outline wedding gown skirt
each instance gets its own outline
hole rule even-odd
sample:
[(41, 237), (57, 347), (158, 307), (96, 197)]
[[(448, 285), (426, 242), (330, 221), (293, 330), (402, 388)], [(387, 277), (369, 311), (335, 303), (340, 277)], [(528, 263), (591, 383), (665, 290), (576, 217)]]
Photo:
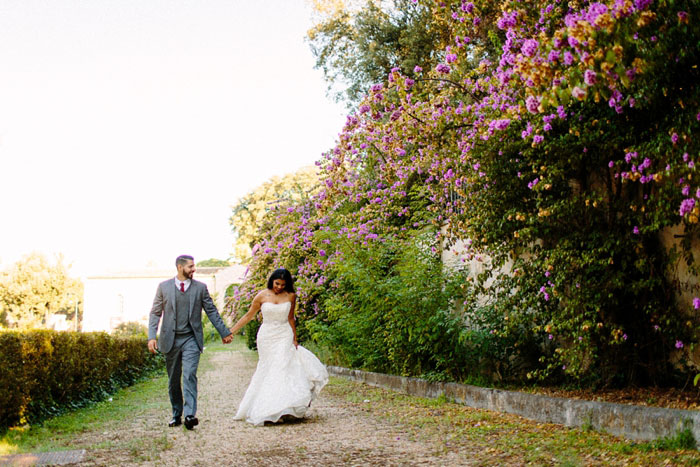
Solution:
[(299, 418), (303, 418), (312, 401), (328, 381), (328, 374), (325, 367), (315, 355), (300, 345), (296, 349), (293, 344), (293, 332), (288, 321), (291, 302), (277, 304), (267, 302), (262, 304), (263, 323), (259, 329), (257, 336), (257, 343), (259, 358), (256, 370), (237, 411), (235, 419), (244, 420), (255, 425), (263, 425), (265, 421), (276, 422), (284, 415), (290, 415)]

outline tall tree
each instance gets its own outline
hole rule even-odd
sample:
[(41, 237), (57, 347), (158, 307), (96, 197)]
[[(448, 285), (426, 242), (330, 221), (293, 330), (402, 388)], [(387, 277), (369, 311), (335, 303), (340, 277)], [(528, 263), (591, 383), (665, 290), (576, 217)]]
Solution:
[(250, 259), (252, 248), (258, 240), (259, 235), (258, 230), (264, 218), (272, 207), (282, 202), (300, 202), (309, 198), (318, 191), (318, 170), (314, 167), (305, 167), (293, 173), (280, 177), (274, 177), (256, 188), (238, 200), (233, 207), (233, 213), (229, 221), (236, 236), (234, 247), (234, 255), (238, 261), (245, 262)]
[(34, 253), (24, 257), (7, 270), (0, 273), (0, 327), (25, 329), (30, 328), (40, 328), (46, 326), (51, 315), (61, 312), (65, 313), (69, 319), (75, 319), (76, 302), (78, 302), (78, 313), (82, 307), (83, 295), (83, 283), (78, 279), (71, 278), (61, 256), (57, 257), (54, 263), (50, 262), (43, 254)]
[(335, 0), (317, 1), (313, 5), (316, 15), (316, 24), (309, 30), (307, 37), (316, 60), (316, 68), (321, 69), (329, 85), (328, 91), (338, 101), (347, 101), (349, 108), (360, 102), (372, 85), (384, 82), (393, 68), (398, 68), (410, 76), (416, 66), (436, 65), (439, 60), (439, 51), (444, 48), (448, 39), (447, 29), (438, 25), (428, 7), (406, 0), (354, 2), (343, 2)]

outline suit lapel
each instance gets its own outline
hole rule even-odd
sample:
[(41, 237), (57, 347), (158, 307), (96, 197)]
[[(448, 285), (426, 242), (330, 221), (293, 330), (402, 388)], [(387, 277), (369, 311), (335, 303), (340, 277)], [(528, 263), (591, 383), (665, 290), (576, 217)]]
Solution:
[(176, 299), (176, 295), (175, 295), (177, 291), (175, 283), (174, 278), (168, 282), (168, 286), (165, 287), (167, 295), (168, 302), (171, 306), (173, 313), (175, 313)]

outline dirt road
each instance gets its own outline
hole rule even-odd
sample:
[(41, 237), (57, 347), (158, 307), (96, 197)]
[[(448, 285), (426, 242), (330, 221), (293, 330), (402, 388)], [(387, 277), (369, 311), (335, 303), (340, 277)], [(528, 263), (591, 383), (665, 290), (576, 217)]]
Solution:
[(209, 355), (199, 370), (199, 425), (192, 431), (166, 427), (169, 412), (162, 403), (133, 419), (125, 425), (104, 433), (85, 433), (85, 439), (75, 440), (77, 444), (102, 444), (105, 448), (89, 451), (83, 465), (168, 465), (197, 466), (232, 465), (244, 466), (275, 465), (421, 465), (470, 464), (460, 453), (436, 453), (432, 442), (412, 440), (400, 425), (358, 409), (371, 402), (349, 400), (333, 391), (333, 383), (326, 388), (314, 403), (307, 419), (302, 421), (257, 427), (232, 419), (257, 363), (255, 354), (244, 349), (233, 350), (219, 350)]
[(255, 368), (257, 355), (239, 344), (232, 347), (217, 346), (206, 351), (199, 370), (199, 425), (192, 432), (182, 428), (168, 428), (169, 408), (164, 378), (159, 378), (163, 386), (161, 397), (154, 401), (150, 395), (142, 406), (134, 407), (126, 422), (104, 425), (101, 432), (87, 430), (73, 441), (73, 446), (88, 449), (83, 465), (281, 466), (372, 465), (409, 466), (512, 465), (677, 465), (700, 464), (700, 454), (696, 451), (658, 451), (636, 448), (628, 442), (602, 433), (568, 429), (560, 426), (538, 423), (515, 416), (473, 409), (441, 400), (418, 399), (334, 378), (314, 403), (307, 419), (302, 421), (257, 427), (232, 419)]

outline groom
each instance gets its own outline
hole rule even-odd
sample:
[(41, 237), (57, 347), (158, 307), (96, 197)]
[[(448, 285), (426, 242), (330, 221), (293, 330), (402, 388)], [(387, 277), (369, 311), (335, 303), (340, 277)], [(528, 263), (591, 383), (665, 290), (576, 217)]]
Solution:
[[(203, 351), (203, 333), (201, 317), (202, 308), (222, 338), (224, 344), (230, 343), (234, 337), (221, 318), (210, 296), (206, 284), (192, 279), (196, 270), (193, 257), (181, 254), (176, 260), (177, 276), (159, 284), (150, 314), (148, 339), (148, 350), (154, 354), (159, 350), (165, 354), (167, 371), (169, 379), (169, 392), (173, 417), (169, 424), (171, 428), (182, 424), (183, 404), (183, 392), (181, 388), (181, 377), (183, 375), (185, 426), (190, 431), (199, 423), (196, 417), (197, 401), (197, 378), (196, 374), (201, 352)], [(161, 316), (163, 321), (158, 342), (156, 337)]]

